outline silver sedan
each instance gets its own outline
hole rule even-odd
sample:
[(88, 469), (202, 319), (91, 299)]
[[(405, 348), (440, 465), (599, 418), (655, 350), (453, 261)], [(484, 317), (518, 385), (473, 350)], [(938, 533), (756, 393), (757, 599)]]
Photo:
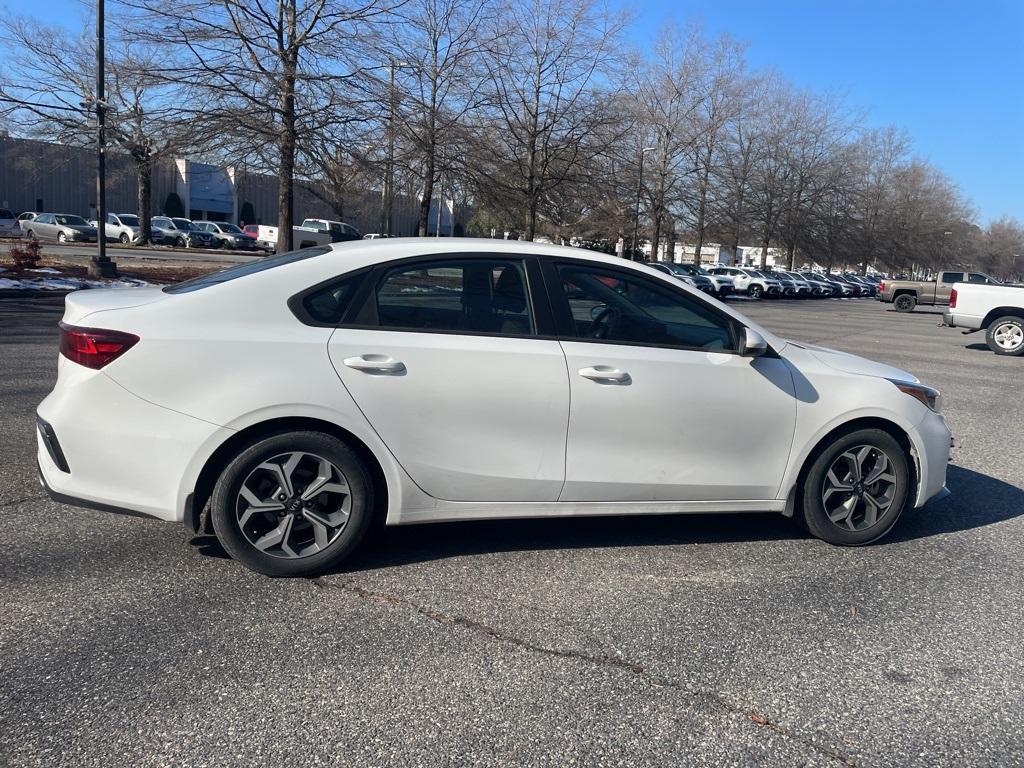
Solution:
[(31, 239), (46, 239), (55, 240), (60, 243), (71, 242), (97, 242), (97, 228), (91, 225), (80, 216), (65, 214), (41, 213), (29, 222), (22, 222), (22, 227), (27, 237)]

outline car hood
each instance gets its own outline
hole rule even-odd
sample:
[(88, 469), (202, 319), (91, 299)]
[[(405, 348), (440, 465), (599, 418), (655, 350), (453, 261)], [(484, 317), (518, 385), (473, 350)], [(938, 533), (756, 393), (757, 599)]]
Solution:
[(96, 228), (90, 225), (64, 224), (57, 226), (67, 229), (85, 233), (90, 233), (95, 232)]
[(918, 383), (918, 379), (911, 374), (899, 368), (840, 351), (810, 344), (787, 341), (793, 346), (807, 350), (818, 360), (829, 367), (846, 373)]

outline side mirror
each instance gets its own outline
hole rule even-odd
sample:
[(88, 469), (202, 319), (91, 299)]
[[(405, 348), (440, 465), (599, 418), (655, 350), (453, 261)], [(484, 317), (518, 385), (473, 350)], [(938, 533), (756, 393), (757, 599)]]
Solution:
[(742, 357), (758, 357), (766, 353), (768, 348), (767, 342), (761, 334), (748, 327), (744, 327), (741, 335), (739, 352)]

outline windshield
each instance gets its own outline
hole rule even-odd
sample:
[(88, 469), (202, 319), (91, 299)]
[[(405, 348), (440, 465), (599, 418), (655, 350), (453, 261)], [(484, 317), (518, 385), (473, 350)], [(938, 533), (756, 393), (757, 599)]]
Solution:
[(230, 233), (235, 234), (243, 234), (242, 230), (234, 224), (228, 223), (221, 223), (219, 224), (221, 231)]
[(284, 253), (258, 261), (249, 262), (217, 272), (205, 275), (166, 287), (162, 290), (167, 293), (186, 293), (233, 280), (270, 269), (327, 253), (333, 249), (329, 246), (318, 246)]
[(86, 225), (88, 224), (82, 217), (73, 215), (57, 215), (55, 218), (57, 223), (61, 225), (77, 226)]
[(182, 218), (173, 218), (171, 220), (176, 227), (180, 229), (186, 230), (193, 231), (198, 229), (192, 222), (186, 219)]
[(123, 214), (119, 216), (120, 221), (125, 225), (132, 227), (136, 227), (140, 226), (139, 220), (137, 216), (129, 214)]

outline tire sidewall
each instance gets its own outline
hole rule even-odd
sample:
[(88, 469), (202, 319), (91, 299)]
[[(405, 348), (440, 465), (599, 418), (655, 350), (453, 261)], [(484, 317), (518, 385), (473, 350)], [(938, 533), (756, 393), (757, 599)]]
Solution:
[(1019, 356), (1024, 355), (1024, 343), (1013, 349), (1009, 350), (999, 346), (996, 342), (994, 337), (997, 329), (1006, 325), (1013, 325), (1024, 331), (1024, 318), (1011, 315), (1001, 317), (997, 319), (989, 325), (986, 334), (986, 341), (991, 350), (997, 355), (1014, 356)]
[(896, 310), (899, 312), (912, 312), (916, 305), (916, 299), (908, 294), (904, 294), (897, 297), (894, 301)]
[[(816, 537), (833, 544), (847, 546), (858, 546), (872, 543), (884, 537), (893, 527), (911, 500), (913, 478), (909, 458), (903, 448), (889, 433), (879, 429), (860, 429), (836, 436), (818, 455), (809, 469), (800, 490), (801, 504), (805, 526)], [(896, 470), (897, 480), (897, 493), (891, 506), (875, 525), (861, 531), (848, 531), (840, 528), (829, 520), (820, 497), (826, 474), (834, 461), (843, 452), (856, 445), (871, 445), (885, 451)]]
[(748, 292), (752, 298), (757, 299), (762, 298), (764, 292), (763, 287), (758, 284), (753, 284), (749, 287)]
[[(211, 517), (216, 536), (228, 554), (251, 569), (269, 576), (302, 577), (314, 576), (337, 566), (359, 545), (370, 525), (373, 514), (373, 496), (372, 483), (363, 461), (337, 437), (320, 432), (287, 432), (262, 438), (244, 448), (227, 464), (214, 487), (211, 499)], [(262, 553), (249, 542), (239, 528), (235, 511), (237, 494), (242, 482), (257, 465), (272, 457), (290, 451), (305, 451), (319, 455), (335, 463), (344, 474), (350, 487), (352, 504), (348, 524), (336, 540), (324, 551), (304, 558), (290, 559), (276, 557)]]

